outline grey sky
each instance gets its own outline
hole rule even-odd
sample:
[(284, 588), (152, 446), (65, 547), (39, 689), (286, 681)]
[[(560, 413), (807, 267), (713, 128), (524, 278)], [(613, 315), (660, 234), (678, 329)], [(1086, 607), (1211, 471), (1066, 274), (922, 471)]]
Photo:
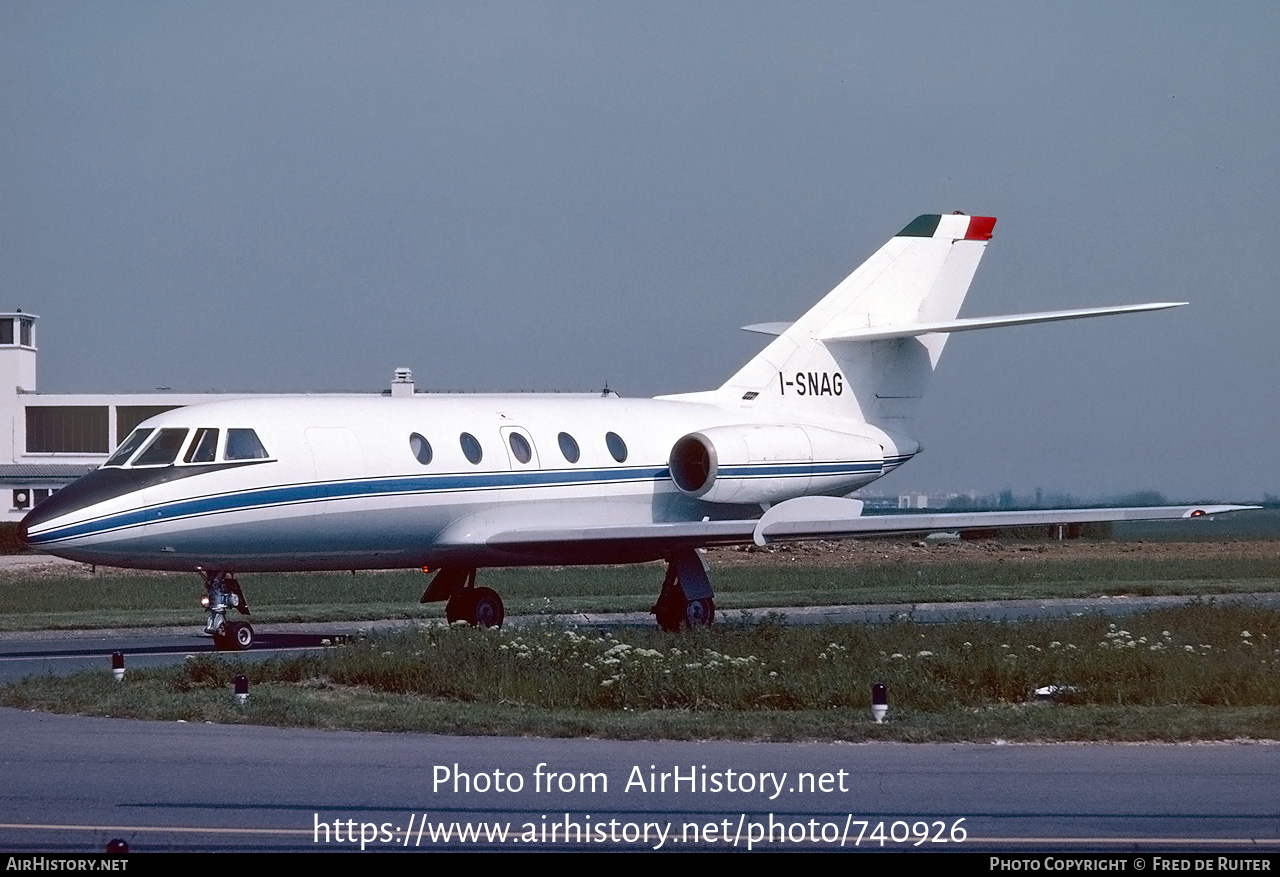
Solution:
[(0, 304), (41, 314), (42, 391), (382, 389), (396, 365), (413, 367), (420, 388), (614, 388), (628, 396), (716, 387), (763, 344), (737, 326), (796, 317), (918, 213), (962, 211), (1000, 217), (963, 316), (1157, 300), (1191, 300), (1180, 312), (958, 335), (948, 348), (916, 432), (929, 451), (880, 484), (886, 489), (1110, 492), (1148, 488), (1205, 499), (1280, 493), (1277, 245), (1280, 5), (1251, 4), (235, 3), (0, 3)]

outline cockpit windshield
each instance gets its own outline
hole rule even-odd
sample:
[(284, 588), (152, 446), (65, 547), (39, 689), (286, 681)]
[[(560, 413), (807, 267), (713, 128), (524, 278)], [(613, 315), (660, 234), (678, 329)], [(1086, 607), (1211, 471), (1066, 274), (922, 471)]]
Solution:
[(135, 429), (119, 447), (116, 451), (103, 465), (108, 466), (122, 466), (138, 449), (153, 431), (150, 427), (149, 428)]
[(247, 428), (226, 429), (226, 440), (220, 459), (218, 455), (222, 430), (208, 426), (194, 429), (184, 428), (136, 428), (103, 465), (113, 467), (145, 467), (174, 465), (182, 453), (181, 465), (214, 463), (220, 460), (227, 461), (268, 460), (270, 456), (254, 430)]
[(184, 444), (189, 431), (185, 428), (167, 428), (159, 430), (158, 434), (152, 441), (133, 462), (133, 466), (146, 466), (169, 465), (175, 461)]

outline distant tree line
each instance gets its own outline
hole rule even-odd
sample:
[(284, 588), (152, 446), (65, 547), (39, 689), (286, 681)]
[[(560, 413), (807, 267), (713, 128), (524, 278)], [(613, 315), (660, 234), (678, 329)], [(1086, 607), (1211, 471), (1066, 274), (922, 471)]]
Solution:
[[(1163, 493), (1153, 490), (1147, 490), (1097, 499), (1083, 500), (1069, 493), (1049, 492), (1037, 489), (1034, 494), (1023, 496), (1015, 495), (1013, 491), (1006, 489), (994, 494), (974, 496), (958, 496), (949, 500), (944, 509), (948, 511), (995, 511), (1077, 508), (1085, 506), (1111, 507), (1154, 506), (1169, 505), (1169, 501)], [(1274, 497), (1276, 504), (1280, 507), (1280, 497)]]

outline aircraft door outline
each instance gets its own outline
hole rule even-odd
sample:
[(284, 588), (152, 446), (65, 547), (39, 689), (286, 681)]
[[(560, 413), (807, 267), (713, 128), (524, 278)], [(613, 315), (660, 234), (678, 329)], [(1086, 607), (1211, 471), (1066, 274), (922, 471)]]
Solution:
[[(503, 446), (506, 452), (509, 463), (512, 470), (532, 470), (540, 468), (540, 464), (536, 447), (531, 436), (528, 431), (521, 427), (515, 426), (502, 426), (500, 432)], [(521, 458), (527, 455), (527, 459)]]

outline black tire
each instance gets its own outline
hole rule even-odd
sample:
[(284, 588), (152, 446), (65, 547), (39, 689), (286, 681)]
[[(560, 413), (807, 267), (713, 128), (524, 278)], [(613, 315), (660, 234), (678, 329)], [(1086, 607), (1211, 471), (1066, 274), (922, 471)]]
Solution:
[(470, 603), (468, 621), (473, 625), (486, 628), (496, 628), (501, 627), (505, 617), (504, 607), (500, 596), (490, 588), (474, 588)]
[(460, 621), (465, 621), (470, 624), (474, 624), (471, 617), (472, 612), (471, 605), (474, 595), (474, 589), (468, 588), (457, 591), (448, 601), (445, 610), (446, 621), (451, 625)]
[(660, 601), (653, 609), (659, 628), (665, 632), (672, 633), (679, 632), (686, 623), (687, 601), (682, 599), (669, 599), (665, 601)]
[(254, 632), (252, 627), (249, 623), (243, 622), (232, 622), (227, 625), (234, 649), (243, 651), (251, 648), (254, 641)]
[(231, 635), (230, 628), (230, 624), (226, 624), (221, 628), (213, 633), (213, 642), (216, 650), (221, 651), (234, 651), (238, 650), (235, 639)]

